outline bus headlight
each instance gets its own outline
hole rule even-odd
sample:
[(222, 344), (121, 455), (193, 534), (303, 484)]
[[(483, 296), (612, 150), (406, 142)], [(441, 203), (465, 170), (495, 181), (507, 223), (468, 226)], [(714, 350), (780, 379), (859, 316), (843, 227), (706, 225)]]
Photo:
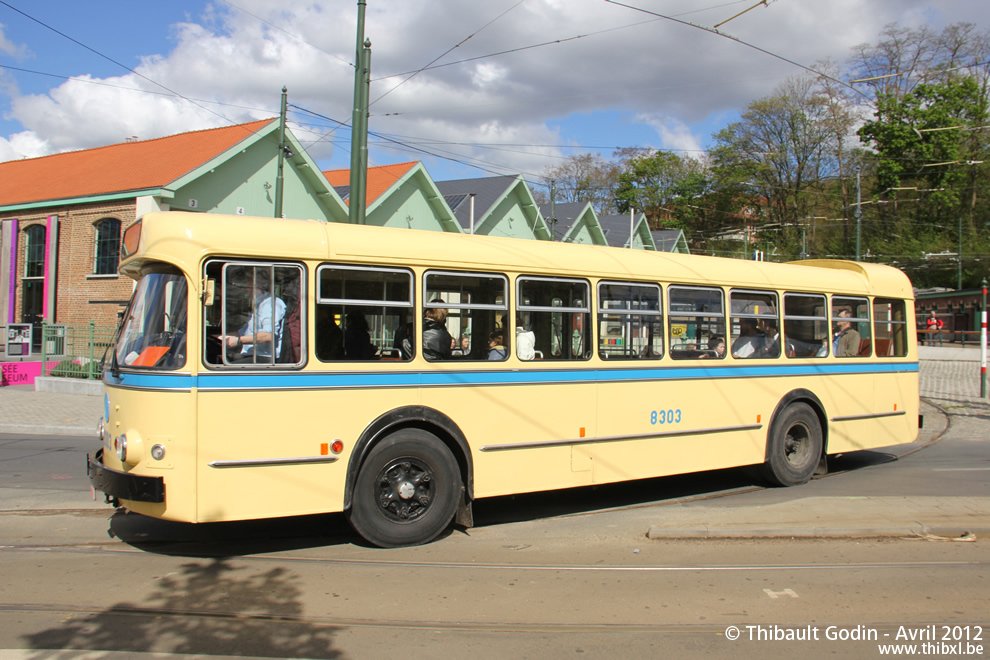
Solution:
[(128, 432), (132, 436), (128, 438), (127, 434), (122, 434), (113, 440), (113, 447), (116, 454), (122, 463), (128, 466), (135, 466), (142, 461), (144, 452), (141, 446), (143, 446), (140, 435), (136, 433), (132, 429)]

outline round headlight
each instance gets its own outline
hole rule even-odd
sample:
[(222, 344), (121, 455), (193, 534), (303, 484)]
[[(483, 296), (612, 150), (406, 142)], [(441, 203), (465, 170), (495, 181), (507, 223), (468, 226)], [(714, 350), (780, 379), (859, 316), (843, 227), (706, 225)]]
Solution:
[(115, 445), (116, 453), (118, 457), (121, 462), (125, 462), (127, 454), (127, 439), (125, 434), (121, 434), (115, 441)]

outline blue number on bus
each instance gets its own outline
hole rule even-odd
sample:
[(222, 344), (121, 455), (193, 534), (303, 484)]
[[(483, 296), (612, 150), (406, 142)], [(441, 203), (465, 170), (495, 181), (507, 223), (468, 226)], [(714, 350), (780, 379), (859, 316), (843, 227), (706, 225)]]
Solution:
[(681, 422), (681, 409), (670, 409), (666, 410), (651, 411), (651, 425), (662, 424), (675, 424)]

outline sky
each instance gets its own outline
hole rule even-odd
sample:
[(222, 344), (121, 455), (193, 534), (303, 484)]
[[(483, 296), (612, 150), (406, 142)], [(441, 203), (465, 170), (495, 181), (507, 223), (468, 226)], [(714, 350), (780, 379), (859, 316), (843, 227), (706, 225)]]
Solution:
[[(547, 169), (578, 153), (598, 153), (607, 158), (621, 147), (648, 147), (696, 156), (712, 144), (712, 136), (780, 84), (827, 59), (843, 65), (856, 44), (876, 43), (886, 24), (939, 29), (962, 21), (990, 31), (990, 1), (981, 0), (738, 0), (366, 0), (365, 37), (371, 41), (370, 166), (421, 160), (435, 181), (519, 173), (536, 184)], [(0, 0), (0, 162), (278, 117), (282, 86), (288, 89), (289, 127), (323, 170), (349, 167), (358, 0), (310, 0), (296, 4), (264, 0), (171, 0), (162, 3), (127, 0)]]

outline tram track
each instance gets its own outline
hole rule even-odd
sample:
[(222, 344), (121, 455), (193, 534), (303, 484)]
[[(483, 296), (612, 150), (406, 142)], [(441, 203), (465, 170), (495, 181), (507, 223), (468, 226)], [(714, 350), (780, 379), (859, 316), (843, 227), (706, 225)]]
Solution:
[[(891, 569), (974, 568), (990, 566), (990, 559), (977, 561), (959, 560), (860, 562), (795, 563), (728, 565), (717, 564), (659, 565), (545, 564), (534, 563), (422, 561), (354, 558), (327, 558), (296, 556), (283, 553), (271, 553), (263, 555), (238, 556), (236, 561), (248, 563), (272, 563), (364, 567), (442, 569), (538, 571), (564, 572), (638, 573), (733, 572), (780, 571)], [(0, 553), (23, 552), (62, 552), (84, 554), (113, 554), (139, 556), (145, 553), (139, 549), (100, 547), (88, 544), (46, 545), (24, 545), (0, 545)]]

